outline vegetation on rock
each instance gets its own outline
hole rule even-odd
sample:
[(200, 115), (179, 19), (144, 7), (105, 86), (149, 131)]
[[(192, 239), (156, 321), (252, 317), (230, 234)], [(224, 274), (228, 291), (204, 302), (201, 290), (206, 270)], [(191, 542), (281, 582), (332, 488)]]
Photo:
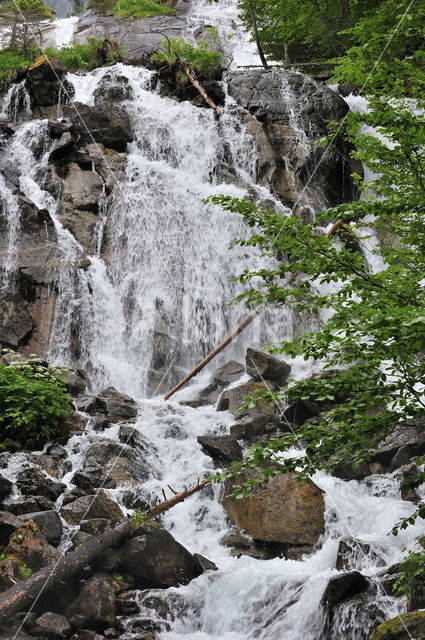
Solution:
[(205, 76), (212, 76), (220, 68), (222, 61), (222, 55), (211, 48), (212, 43), (205, 40), (200, 40), (195, 43), (191, 43), (181, 38), (177, 40), (173, 39), (167, 39), (161, 42), (160, 50), (152, 55), (152, 61), (160, 63), (165, 62), (171, 65), (175, 64), (179, 67), (189, 66), (196, 72)]
[(88, 8), (93, 8), (98, 12), (123, 16), (130, 16), (138, 19), (158, 15), (168, 15), (174, 13), (173, 2), (169, 1), (163, 2), (156, 2), (153, 0), (90, 0), (88, 4)]

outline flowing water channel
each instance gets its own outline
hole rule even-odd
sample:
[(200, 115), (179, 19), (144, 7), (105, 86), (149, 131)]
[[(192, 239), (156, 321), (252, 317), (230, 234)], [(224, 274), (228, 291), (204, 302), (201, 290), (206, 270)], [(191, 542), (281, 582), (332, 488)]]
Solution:
[[(240, 289), (228, 277), (261, 263), (261, 257), (241, 247), (228, 251), (229, 244), (248, 233), (240, 219), (203, 202), (209, 195), (222, 193), (242, 197), (254, 186), (259, 197), (273, 197), (255, 183), (255, 143), (239, 124), (230, 97), (219, 121), (211, 111), (159, 96), (149, 70), (115, 64), (112, 73), (126, 77), (132, 89), (132, 99), (124, 103), (132, 119), (135, 140), (129, 145), (127, 166), (110, 197), (104, 199), (104, 216), (99, 218), (98, 241), (93, 247), (88, 270), (61, 269), (55, 322), (51, 338), (51, 359), (61, 363), (71, 360), (71, 327), (78, 325), (79, 365), (89, 370), (96, 390), (110, 385), (138, 399), (140, 409), (136, 427), (149, 444), (150, 479), (143, 483), (143, 493), (160, 495), (163, 486), (186, 487), (215, 470), (212, 459), (204, 454), (196, 439), (198, 435), (228, 433), (233, 417), (212, 407), (191, 408), (178, 402), (189, 397), (208, 380), (209, 372), (227, 359), (243, 360), (246, 346), (256, 347), (290, 337), (295, 329), (290, 312), (269, 312), (252, 325), (201, 378), (166, 404), (151, 386), (148, 394), (147, 377), (155, 352), (155, 335), (168, 343), (163, 379), (190, 368), (223, 339), (247, 312), (243, 307), (225, 305)], [(127, 620), (126, 636), (130, 637), (139, 617), (152, 617), (164, 625), (160, 638), (196, 640), (321, 640), (326, 626), (326, 613), (319, 603), (329, 578), (338, 574), (335, 566), (339, 539), (349, 537), (369, 544), (370, 552), (355, 546), (351, 564), (376, 583), (376, 595), (337, 606), (331, 640), (365, 640), (376, 622), (397, 615), (405, 605), (381, 587), (377, 573), (401, 560), (403, 548), (411, 545), (419, 530), (415, 525), (395, 538), (387, 534), (396, 522), (412, 513), (412, 504), (402, 501), (396, 473), (348, 482), (319, 473), (313, 480), (325, 491), (326, 529), (320, 548), (314, 554), (299, 561), (281, 559), (259, 560), (246, 556), (236, 558), (219, 541), (230, 527), (219, 499), (221, 488), (216, 486), (175, 507), (164, 516), (164, 525), (189, 550), (206, 556), (218, 566), (218, 571), (205, 573), (188, 585), (164, 591), (169, 613), (161, 620), (140, 593), (141, 613)], [(58, 202), (39, 185), (40, 167), (47, 166), (51, 144), (46, 135), (46, 120), (25, 121), (4, 155), (8, 162), (20, 161), (20, 189), (40, 208), (47, 208), (54, 219), (62, 257), (71, 264), (81, 247), (61, 225), (57, 217)], [(208, 5), (198, 0), (190, 0), (185, 11), (195, 27), (206, 19), (225, 34), (237, 19), (233, 1)], [(69, 483), (90, 444), (107, 438), (119, 442), (117, 425), (100, 434), (89, 426), (87, 434), (71, 438), (66, 448), (73, 468), (61, 481)], [(0, 195), (7, 205), (9, 250), (7, 254), (3, 287), (13, 275), (13, 262), (19, 235), (16, 197), (0, 179)], [(111, 69), (100, 69), (85, 75), (69, 75), (77, 101), (92, 104), (95, 90)], [(239, 29), (232, 43), (232, 65), (256, 63), (256, 52)], [(70, 42), (73, 22), (62, 20), (56, 32), (60, 42)], [(293, 374), (304, 377), (312, 371), (309, 363), (294, 363)], [(106, 224), (109, 241), (107, 261), (102, 253), (102, 238)], [(125, 486), (107, 492), (121, 503)], [(14, 108), (12, 90), (3, 107), (10, 115)], [(11, 478), (18, 469), (9, 469)]]

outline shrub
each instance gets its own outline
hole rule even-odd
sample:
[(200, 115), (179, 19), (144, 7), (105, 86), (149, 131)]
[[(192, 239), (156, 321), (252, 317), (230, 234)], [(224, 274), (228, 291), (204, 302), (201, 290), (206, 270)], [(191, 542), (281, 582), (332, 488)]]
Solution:
[(417, 542), (420, 547), (419, 551), (409, 551), (403, 560), (400, 565), (401, 572), (401, 576), (395, 583), (392, 590), (398, 595), (408, 596), (410, 610), (425, 608), (425, 555), (424, 540), (419, 539)]
[(11, 49), (0, 50), (0, 86), (7, 84), (15, 79), (18, 73), (23, 71), (32, 63), (33, 55), (29, 52), (25, 55)]
[(57, 437), (62, 433), (70, 408), (70, 400), (62, 380), (64, 369), (45, 364), (37, 358), (31, 358), (20, 362), (13, 359), (9, 365), (0, 365), (0, 437), (14, 440), (24, 444), (30, 441), (42, 443)]
[(153, 62), (168, 62), (170, 65), (179, 60), (185, 62), (197, 72), (204, 75), (213, 75), (221, 65), (222, 61), (222, 56), (219, 52), (211, 50), (211, 43), (204, 40), (199, 40), (196, 44), (187, 42), (182, 38), (177, 40), (171, 39), (162, 41), (159, 51), (152, 55)]
[(59, 49), (49, 49), (45, 52), (50, 56), (57, 56), (64, 64), (70, 72), (74, 72), (80, 69), (89, 70), (121, 60), (123, 52), (115, 40), (108, 38), (89, 38), (88, 43), (83, 45), (75, 43), (63, 46)]

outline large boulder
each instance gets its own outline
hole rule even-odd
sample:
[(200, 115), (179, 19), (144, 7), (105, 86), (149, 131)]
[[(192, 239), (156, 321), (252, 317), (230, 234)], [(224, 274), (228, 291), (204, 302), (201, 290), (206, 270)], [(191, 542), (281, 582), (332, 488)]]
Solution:
[(127, 143), (133, 140), (132, 130), (129, 115), (122, 107), (114, 106), (113, 110), (109, 105), (101, 105), (91, 106), (76, 102), (64, 106), (63, 111), (64, 116), (70, 119), (73, 123), (82, 143), (90, 144), (94, 141), (99, 142), (108, 147), (117, 151), (126, 151)]
[(25, 84), (29, 92), (32, 107), (38, 107), (53, 106), (59, 103), (59, 97), (62, 104), (69, 101), (74, 92), (72, 85), (65, 78), (68, 71), (60, 59), (52, 55), (48, 58), (43, 54), (30, 66), (27, 72)]
[(106, 518), (115, 523), (119, 522), (123, 518), (123, 514), (118, 504), (106, 496), (105, 492), (101, 491), (94, 497), (89, 495), (78, 498), (65, 506), (61, 510), (61, 515), (69, 524), (74, 525), (79, 524), (83, 518), (87, 519), (96, 518)]
[(31, 520), (20, 523), (16, 529), (4, 551), (6, 556), (11, 556), (22, 565), (34, 572), (44, 567), (54, 563), (61, 557), (59, 552), (53, 546), (49, 545), (44, 535), (37, 528)]
[(140, 456), (140, 453), (128, 445), (111, 442), (102, 442), (91, 445), (88, 449), (85, 455), (85, 460), (87, 465), (97, 467), (103, 475), (113, 480), (115, 484), (120, 486), (125, 484), (132, 485), (137, 485), (146, 480), (149, 475), (149, 467)]
[(406, 613), (386, 621), (377, 627), (371, 635), (369, 640), (413, 640), (425, 640), (425, 611), (415, 611)]
[(230, 428), (230, 435), (238, 439), (244, 439), (248, 440), (265, 432), (266, 425), (277, 425), (279, 421), (279, 411), (275, 402), (266, 402), (260, 398), (258, 406), (246, 409), (244, 405), (244, 400), (246, 396), (256, 397), (258, 392), (267, 391), (275, 391), (277, 388), (273, 382), (267, 381), (262, 382), (250, 382), (227, 390), (222, 393), (218, 402), (217, 409), (219, 411), (228, 410), (237, 419), (238, 423)]
[[(223, 498), (223, 504), (231, 521), (236, 525), (244, 530), (256, 540), (294, 545), (314, 545), (318, 543), (320, 537), (324, 532), (324, 503), (322, 490), (309, 480), (297, 481), (292, 474), (285, 474), (272, 478), (263, 488), (252, 491), (248, 497), (239, 499), (229, 497), (231, 484), (226, 486), (226, 494)], [(242, 482), (252, 477), (252, 473), (246, 472), (237, 482)]]
[(74, 602), (70, 605), (66, 611), (67, 618), (81, 616), (81, 626), (86, 626), (93, 629), (102, 630), (115, 625), (116, 590), (111, 577), (106, 574), (97, 574), (86, 582), (80, 594)]
[(197, 441), (208, 454), (214, 459), (221, 461), (223, 460), (228, 461), (237, 461), (242, 460), (243, 455), (242, 450), (237, 440), (231, 436), (226, 435), (224, 436), (198, 436)]
[(61, 539), (63, 531), (62, 521), (57, 511), (51, 510), (49, 511), (40, 511), (23, 515), (18, 517), (18, 521), (32, 520), (36, 526), (44, 535), (48, 543), (54, 546), (58, 545)]
[(280, 385), (283, 385), (290, 374), (291, 366), (285, 362), (274, 357), (269, 354), (248, 347), (246, 354), (246, 371), (255, 381), (270, 380)]
[(146, 55), (158, 49), (165, 37), (176, 39), (184, 36), (189, 25), (184, 18), (173, 16), (154, 16), (141, 19), (135, 19), (131, 17), (106, 15), (98, 14), (93, 11), (87, 11), (80, 16), (76, 27), (74, 38), (77, 43), (86, 44), (89, 38), (100, 38), (109, 36), (117, 40), (119, 44), (125, 47), (126, 60), (132, 64), (139, 64), (145, 62)]
[(35, 622), (33, 629), (34, 635), (39, 636), (46, 637), (50, 640), (61, 640), (69, 636), (71, 631), (71, 626), (66, 618), (61, 614), (50, 612), (45, 612)]
[[(354, 170), (361, 171), (360, 165), (354, 164), (350, 156), (350, 149), (341, 136), (337, 137), (325, 152), (320, 143), (321, 138), (329, 133), (327, 121), (340, 121), (348, 111), (348, 106), (340, 96), (302, 73), (284, 70), (249, 69), (228, 74), (228, 92), (242, 108), (242, 120), (258, 144), (258, 176), (260, 183), (274, 190), (284, 204), (291, 207), (297, 202), (301, 216), (303, 207), (312, 207), (317, 210), (333, 204), (350, 201), (358, 195), (351, 176)], [(304, 193), (307, 181), (309, 185), (308, 196)]]
[(240, 379), (245, 372), (245, 368), (242, 364), (235, 361), (229, 361), (214, 371), (207, 386), (201, 390), (195, 398), (182, 402), (185, 404), (194, 407), (202, 406), (216, 403), (220, 396), (221, 390)]
[(165, 530), (152, 525), (144, 525), (136, 530), (132, 538), (121, 547), (119, 553), (120, 560), (118, 570), (133, 577), (137, 588), (157, 587), (164, 588), (186, 584), (203, 572), (199, 563), (194, 556), (175, 540), (171, 534)]
[(352, 571), (335, 577), (331, 578), (328, 583), (323, 594), (321, 602), (330, 609), (333, 609), (337, 604), (346, 599), (364, 591), (369, 587), (369, 583), (366, 577), (364, 577), (359, 571)]

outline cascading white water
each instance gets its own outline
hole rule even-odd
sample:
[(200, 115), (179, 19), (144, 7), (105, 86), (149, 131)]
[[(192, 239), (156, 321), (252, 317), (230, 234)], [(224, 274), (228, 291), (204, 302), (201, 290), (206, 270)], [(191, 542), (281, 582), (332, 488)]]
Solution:
[[(215, 471), (211, 459), (202, 452), (196, 436), (227, 433), (234, 419), (226, 412), (217, 413), (212, 407), (190, 408), (177, 402), (192, 392), (186, 389), (167, 405), (161, 399), (145, 400), (146, 375), (156, 348), (155, 333), (168, 341), (166, 366), (190, 367), (218, 343), (245, 313), (244, 309), (224, 305), (239, 289), (227, 278), (259, 263), (260, 257), (241, 248), (228, 252), (227, 247), (247, 232), (240, 220), (202, 201), (213, 193), (246, 196), (246, 187), (255, 186), (255, 144), (238, 122), (230, 98), (219, 122), (212, 112), (165, 98), (151, 88), (151, 72), (116, 64), (111, 73), (127, 77), (133, 96), (124, 104), (131, 116), (135, 135), (129, 151), (125, 174), (114, 189), (107, 222), (108, 250), (107, 262), (102, 257), (101, 242), (97, 242), (87, 271), (61, 270), (51, 354), (56, 361), (71, 360), (70, 326), (79, 326), (79, 365), (89, 367), (96, 388), (111, 384), (140, 399), (140, 414), (135, 427), (150, 443), (150, 479), (139, 487), (143, 495), (158, 494), (166, 484), (180, 489)], [(162, 638), (197, 640), (321, 640), (326, 617), (319, 603), (329, 578), (337, 574), (335, 564), (339, 539), (349, 537), (371, 544), (370, 554), (358, 547), (353, 554), (353, 567), (374, 578), (377, 571), (400, 560), (404, 546), (411, 546), (420, 525), (411, 528), (394, 539), (386, 535), (398, 519), (410, 515), (414, 507), (400, 499), (399, 483), (393, 475), (373, 476), (362, 482), (345, 482), (319, 473), (313, 480), (326, 492), (326, 530), (319, 551), (302, 560), (235, 558), (219, 541), (229, 526), (216, 488), (197, 494), (165, 515), (164, 524), (189, 551), (201, 553), (216, 563), (219, 570), (202, 575), (188, 585), (162, 592), (172, 615), (162, 621), (139, 594), (141, 613), (127, 621), (128, 638), (137, 617), (152, 617), (163, 624)], [(57, 201), (37, 183), (36, 171), (48, 163), (49, 144), (35, 155), (30, 141), (43, 139), (46, 122), (37, 121), (24, 125), (7, 150), (12, 162), (19, 157), (23, 167), (20, 189), (41, 208), (47, 207), (55, 222), (62, 254), (71, 262), (80, 246), (56, 218)], [(342, 605), (336, 609), (332, 640), (365, 640), (376, 621), (396, 615), (405, 604), (382, 591), (377, 580), (378, 594), (364, 606)], [(224, 359), (242, 359), (246, 346), (257, 346), (292, 336), (291, 316), (282, 313), (265, 316), (225, 352)], [(209, 5), (193, 0), (187, 9), (195, 27), (207, 19), (227, 33), (236, 15), (234, 1)], [(66, 447), (73, 467), (61, 481), (69, 483), (91, 442), (119, 439), (116, 425), (100, 434), (92, 430), (71, 439)], [(12, 192), (0, 181), (0, 192), (6, 200), (10, 248), (5, 267), (6, 274), (13, 271), (14, 248), (18, 240), (18, 221)], [(70, 76), (79, 102), (92, 103), (94, 91), (110, 69), (102, 69), (83, 76)], [(257, 61), (251, 46), (237, 30), (231, 41), (242, 65)], [(296, 363), (295, 376), (309, 375), (309, 363)], [(108, 492), (121, 503), (124, 486)]]

